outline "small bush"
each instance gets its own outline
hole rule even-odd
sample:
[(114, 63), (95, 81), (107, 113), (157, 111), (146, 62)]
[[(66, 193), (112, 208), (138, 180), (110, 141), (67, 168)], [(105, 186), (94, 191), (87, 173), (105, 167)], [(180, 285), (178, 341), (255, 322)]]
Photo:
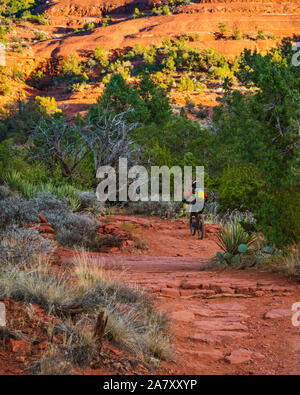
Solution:
[(5, 96), (9, 95), (10, 91), (9, 84), (8, 86), (7, 80), (7, 76), (5, 74), (1, 73), (0, 74), (0, 95)]
[(39, 214), (44, 214), (55, 230), (57, 239), (62, 245), (67, 247), (80, 246), (97, 251), (101, 245), (97, 238), (97, 225), (95, 221), (85, 216), (72, 213), (68, 204), (47, 193), (40, 193), (38, 196), (29, 200), (24, 200), (18, 197), (12, 197), (0, 201), (0, 229), (5, 229), (15, 224), (19, 226), (23, 226), (39, 220)]
[(68, 91), (73, 93), (78, 92), (82, 92), (90, 87), (89, 84), (84, 81), (84, 82), (79, 83), (81, 82), (74, 83), (68, 87)]
[(233, 40), (242, 40), (242, 38), (243, 38), (241, 33), (238, 27), (237, 26), (234, 30), (232, 37)]
[(24, 266), (32, 264), (32, 261), (40, 257), (51, 256), (54, 251), (54, 248), (51, 241), (40, 236), (39, 231), (32, 229), (24, 229), (14, 226), (6, 230), (5, 235), (0, 236), (0, 259), (1, 265), (22, 265)]
[(16, 81), (21, 82), (25, 82), (25, 77), (24, 73), (19, 70), (15, 67), (13, 69), (12, 78)]
[(225, 23), (221, 22), (220, 22), (218, 26), (219, 29), (222, 34), (223, 32), (223, 34), (227, 32), (227, 25)]
[(110, 25), (111, 25), (112, 21), (110, 16), (108, 14), (102, 21), (102, 27), (106, 27)]
[(99, 46), (96, 46), (94, 53), (94, 58), (99, 65), (101, 65), (104, 70), (109, 66), (109, 62), (108, 55), (104, 53), (104, 49)]
[(61, 70), (61, 75), (66, 78), (74, 78), (74, 77), (82, 75), (82, 67), (80, 59), (78, 55), (76, 54), (70, 53), (67, 58), (62, 61)]
[(96, 24), (92, 22), (88, 22), (90, 23), (85, 24), (83, 29), (86, 31), (92, 30), (96, 28)]
[(85, 216), (76, 214), (71, 214), (69, 213), (62, 218), (52, 214), (53, 213), (48, 213), (49, 220), (57, 230), (56, 236), (58, 241), (64, 246), (69, 247), (81, 247), (81, 246), (94, 251), (98, 251), (101, 245), (100, 240), (99, 241), (96, 234), (97, 226), (96, 222)]
[(97, 200), (96, 194), (92, 191), (85, 191), (83, 192), (79, 192), (78, 195), (79, 205), (80, 203), (79, 209), (88, 209), (96, 212), (101, 214), (105, 214), (106, 213), (106, 209), (104, 203)]
[(54, 97), (46, 97), (36, 96), (35, 99), (35, 104), (37, 104), (37, 105), (42, 112), (49, 115), (60, 114), (62, 113), (62, 110), (58, 108), (57, 103)]
[(198, 107), (197, 117), (201, 119), (204, 119), (208, 117), (209, 115), (209, 110), (206, 108), (201, 104), (199, 104)]
[(138, 237), (140, 238), (135, 238), (134, 243), (136, 249), (144, 250), (148, 250), (148, 247), (147, 240), (143, 238)]
[(45, 32), (40, 30), (36, 30), (34, 33), (35, 37), (36, 40), (41, 41), (45, 40), (47, 37), (46, 33)]
[(140, 233), (141, 229), (136, 227), (133, 225), (129, 223), (125, 222), (124, 221), (121, 225), (121, 229), (126, 232), (129, 232), (137, 234)]
[(182, 76), (180, 79), (179, 83), (177, 85), (177, 89), (179, 92), (188, 91), (194, 91), (195, 89), (193, 80), (188, 77)]
[(267, 38), (265, 34), (264, 34), (262, 30), (259, 30), (257, 33), (256, 40), (266, 40)]
[(25, 11), (22, 16), (22, 19), (37, 23), (41, 25), (48, 25), (49, 23), (49, 21), (47, 16), (45, 13), (34, 15), (32, 15), (30, 11)]
[(135, 7), (134, 12), (132, 16), (133, 19), (136, 19), (140, 17), (140, 15), (141, 17), (140, 12), (138, 8), (136, 8)]
[(43, 70), (37, 70), (31, 74), (29, 80), (28, 78), (28, 83), (32, 86), (38, 89), (41, 89), (43, 85), (46, 75), (41, 71)]

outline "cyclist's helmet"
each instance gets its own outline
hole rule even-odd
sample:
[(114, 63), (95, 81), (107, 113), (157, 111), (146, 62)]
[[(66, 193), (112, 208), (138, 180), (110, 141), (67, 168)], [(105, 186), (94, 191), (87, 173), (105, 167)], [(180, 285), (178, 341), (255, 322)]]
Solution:
[(192, 182), (192, 188), (196, 188), (197, 186), (197, 181), (196, 180)]

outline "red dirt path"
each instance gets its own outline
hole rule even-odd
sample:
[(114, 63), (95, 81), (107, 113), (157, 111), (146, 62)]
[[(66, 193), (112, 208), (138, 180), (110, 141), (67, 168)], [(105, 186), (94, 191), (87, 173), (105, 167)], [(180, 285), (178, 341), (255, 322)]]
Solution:
[[(117, 253), (92, 253), (95, 260), (118, 273), (125, 268), (124, 278), (130, 283), (139, 285), (155, 296), (157, 307), (169, 313), (172, 320), (171, 327), (174, 343), (174, 360), (170, 362), (162, 362), (160, 373), (165, 374), (300, 374), (300, 327), (293, 327), (291, 320), (292, 316), (291, 309), (292, 304), (300, 301), (299, 279), (290, 280), (274, 274), (260, 270), (246, 270), (242, 271), (230, 270), (203, 270), (217, 250), (214, 233), (208, 232), (206, 240), (200, 241), (188, 235), (188, 225), (181, 220), (175, 221), (123, 216), (117, 216), (111, 224), (116, 229), (124, 222), (134, 224), (141, 229), (143, 236), (147, 238), (149, 250), (139, 255), (133, 250)], [(61, 249), (60, 254), (64, 263), (72, 261), (73, 251)]]

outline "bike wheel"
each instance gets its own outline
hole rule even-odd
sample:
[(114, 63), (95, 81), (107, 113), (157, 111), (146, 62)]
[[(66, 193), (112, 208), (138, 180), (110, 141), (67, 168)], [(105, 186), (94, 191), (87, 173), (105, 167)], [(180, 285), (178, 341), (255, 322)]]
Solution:
[(202, 216), (199, 220), (198, 229), (198, 239), (202, 240), (203, 238), (204, 240), (205, 234), (205, 226)]
[(195, 220), (193, 217), (190, 223), (190, 232), (192, 236), (194, 236), (196, 232), (196, 227)]

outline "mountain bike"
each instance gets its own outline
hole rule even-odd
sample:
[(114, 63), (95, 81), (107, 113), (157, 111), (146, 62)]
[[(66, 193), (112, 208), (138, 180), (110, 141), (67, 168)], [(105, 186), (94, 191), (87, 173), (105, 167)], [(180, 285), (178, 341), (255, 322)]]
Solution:
[(205, 227), (203, 215), (200, 213), (191, 213), (190, 216), (190, 231), (192, 236), (194, 236), (196, 234), (196, 230), (198, 233), (198, 239), (201, 240), (205, 237)]

